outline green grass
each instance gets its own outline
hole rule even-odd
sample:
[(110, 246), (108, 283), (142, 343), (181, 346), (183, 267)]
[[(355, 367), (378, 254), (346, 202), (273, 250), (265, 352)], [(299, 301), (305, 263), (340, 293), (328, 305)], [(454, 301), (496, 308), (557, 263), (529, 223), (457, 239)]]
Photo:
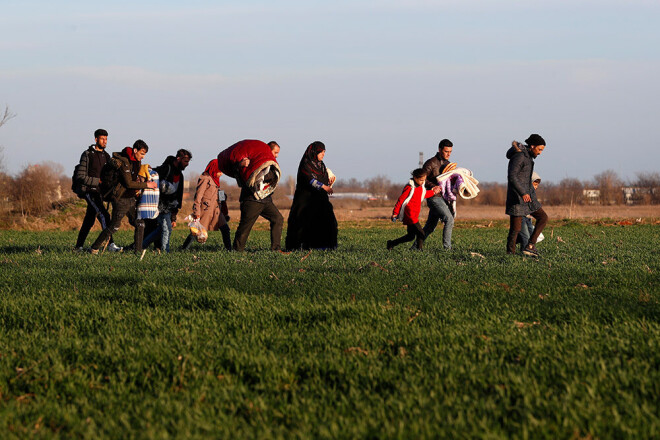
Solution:
[[(504, 254), (505, 228), (455, 228), (453, 251), (440, 250), (440, 231), (430, 238), (424, 252), (409, 251), (405, 244), (387, 253), (384, 242), (405, 233), (401, 226), (340, 229), (339, 251), (281, 254), (268, 252), (268, 231), (254, 230), (247, 245), (254, 251), (241, 254), (218, 251), (219, 235), (190, 251), (159, 255), (149, 252), (141, 262), (133, 254), (71, 254), (76, 232), (0, 232), (0, 437), (9, 438), (71, 436), (93, 438), (237, 437), (500, 438), (651, 438), (660, 436), (660, 254), (659, 226), (604, 227), (572, 224), (547, 230), (540, 261)], [(130, 231), (121, 231), (116, 238), (122, 245), (130, 241)], [(183, 230), (174, 235), (174, 247), (183, 241)]]

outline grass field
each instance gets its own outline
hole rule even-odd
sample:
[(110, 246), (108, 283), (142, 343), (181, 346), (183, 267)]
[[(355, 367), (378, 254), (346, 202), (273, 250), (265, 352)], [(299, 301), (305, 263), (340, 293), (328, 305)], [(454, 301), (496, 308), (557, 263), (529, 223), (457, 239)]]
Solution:
[[(0, 437), (164, 438), (169, 437), (226, 438), (316, 437), (363, 438), (658, 438), (660, 434), (660, 225), (605, 226), (569, 223), (547, 230), (540, 261), (504, 254), (505, 228), (455, 228), (455, 250), (442, 252), (439, 233), (429, 239), (425, 252), (413, 252), (403, 245), (387, 253), (384, 240), (404, 234), (402, 226), (342, 227), (339, 251), (283, 254), (267, 252), (268, 231), (253, 231), (248, 244), (255, 252), (238, 253), (216, 252), (217, 236), (206, 246), (162, 256), (149, 252), (141, 262), (133, 254), (71, 254), (76, 232), (0, 232)], [(130, 242), (130, 231), (119, 231), (117, 242)], [(175, 247), (183, 241), (183, 230), (174, 234)]]

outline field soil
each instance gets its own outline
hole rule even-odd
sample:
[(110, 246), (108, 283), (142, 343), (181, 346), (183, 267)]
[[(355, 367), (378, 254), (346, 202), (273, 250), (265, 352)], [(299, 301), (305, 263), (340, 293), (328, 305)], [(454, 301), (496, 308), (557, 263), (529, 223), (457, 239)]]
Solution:
[[(660, 223), (660, 205), (608, 206), (593, 205), (585, 206), (566, 206), (543, 206), (550, 218), (550, 222), (570, 220), (588, 223), (603, 219), (618, 221), (625, 220), (638, 223)], [(61, 209), (54, 211), (43, 217), (16, 217), (8, 221), (0, 222), (0, 229), (19, 230), (79, 230), (85, 211), (84, 202), (77, 200), (72, 203), (65, 204)], [(357, 201), (354, 203), (335, 203), (335, 213), (338, 221), (342, 223), (371, 223), (389, 220), (393, 206), (368, 206)], [(504, 223), (508, 224), (508, 217), (504, 213), (504, 206), (475, 206), (458, 204), (457, 228), (463, 223), (472, 223), (483, 220), (496, 226)], [(230, 227), (235, 230), (240, 218), (239, 203), (229, 203), (229, 214), (231, 218)], [(183, 208), (179, 217), (179, 225), (183, 225), (185, 216), (192, 211), (192, 202), (184, 199)], [(275, 200), (286, 222), (289, 214), (290, 201)], [(267, 226), (267, 221), (260, 217), (257, 222), (258, 229)], [(429, 210), (424, 206), (421, 215), (422, 223), (426, 218)], [(91, 231), (101, 230), (97, 222)], [(125, 219), (123, 227), (128, 228), (128, 223)]]

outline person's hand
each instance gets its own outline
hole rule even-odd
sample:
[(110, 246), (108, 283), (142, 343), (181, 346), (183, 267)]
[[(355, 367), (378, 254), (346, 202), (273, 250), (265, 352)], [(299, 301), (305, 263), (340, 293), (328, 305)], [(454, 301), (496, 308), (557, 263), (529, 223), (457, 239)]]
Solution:
[(334, 191), (333, 190), (330, 186), (326, 185), (323, 185), (322, 188), (324, 190), (329, 194), (333, 194)]
[(173, 221), (171, 222), (172, 228), (175, 228), (177, 223), (176, 221)]
[(523, 201), (527, 203), (531, 202), (531, 196), (528, 194), (524, 194), (522, 197)]
[(432, 189), (432, 190), (436, 195), (440, 193), (441, 191), (441, 187), (439, 186), (434, 186)]
[(398, 217), (397, 216), (393, 214), (391, 217), (391, 221), (394, 222), (396, 221)]
[(154, 189), (158, 188), (157, 187), (157, 185), (155, 181), (151, 181), (147, 182), (147, 188)]

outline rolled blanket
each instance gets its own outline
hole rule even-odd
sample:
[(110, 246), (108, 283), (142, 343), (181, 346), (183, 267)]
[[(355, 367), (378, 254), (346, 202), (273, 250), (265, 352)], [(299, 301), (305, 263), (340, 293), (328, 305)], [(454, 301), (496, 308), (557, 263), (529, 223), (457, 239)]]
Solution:
[[(273, 193), (279, 181), (281, 174), (280, 168), (268, 144), (257, 140), (243, 140), (231, 146), (219, 153), (218, 158), (218, 166), (219, 170), (228, 176), (236, 179), (242, 185), (250, 189), (258, 200), (264, 198)], [(239, 167), (238, 164), (245, 158), (249, 159), (251, 163), (246, 167)], [(264, 181), (265, 175), (269, 175), (269, 181)]]
[(471, 170), (459, 167), (453, 170), (443, 173), (437, 177), (437, 183), (440, 185), (454, 174), (460, 175), (463, 181), (459, 188), (458, 194), (465, 199), (470, 199), (476, 197), (480, 190), (479, 191), (478, 185), (479, 181), (473, 177), (473, 174)]
[(155, 181), (157, 185), (155, 189), (148, 188), (144, 189), (138, 201), (137, 208), (137, 217), (140, 219), (154, 219), (158, 217), (159, 211), (158, 207), (159, 203), (159, 197), (160, 193), (159, 188), (159, 175), (155, 170), (147, 168), (140, 171), (140, 175), (143, 175), (142, 172), (150, 174), (147, 180), (151, 180)]

